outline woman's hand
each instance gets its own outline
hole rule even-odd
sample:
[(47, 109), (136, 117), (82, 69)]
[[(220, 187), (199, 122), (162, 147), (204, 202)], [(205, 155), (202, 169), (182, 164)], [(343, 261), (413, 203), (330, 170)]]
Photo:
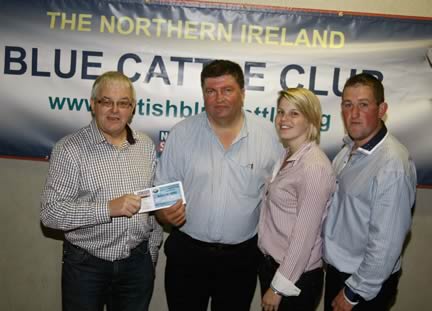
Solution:
[(283, 297), (278, 294), (274, 293), (272, 289), (270, 288), (269, 288), (264, 295), (262, 299), (262, 307), (264, 311), (277, 311), (278, 308), (281, 300), (282, 298)]

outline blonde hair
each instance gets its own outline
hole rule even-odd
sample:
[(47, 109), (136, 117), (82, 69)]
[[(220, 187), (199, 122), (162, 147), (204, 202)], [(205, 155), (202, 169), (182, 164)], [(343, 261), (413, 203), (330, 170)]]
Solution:
[(117, 71), (107, 71), (98, 77), (93, 84), (91, 93), (91, 97), (92, 99), (96, 99), (98, 95), (98, 92), (101, 86), (104, 85), (114, 82), (117, 82), (122, 84), (128, 88), (130, 89), (131, 94), (133, 102), (136, 102), (136, 93), (132, 83), (130, 79), (122, 73)]
[(277, 100), (277, 106), (279, 106), (281, 100), (284, 99), (295, 106), (304, 116), (309, 123), (310, 123), (310, 127), (308, 137), (308, 141), (315, 141), (318, 145), (320, 141), (320, 133), (322, 114), (320, 102), (316, 95), (309, 90), (304, 88), (289, 88), (279, 92), (279, 96)]

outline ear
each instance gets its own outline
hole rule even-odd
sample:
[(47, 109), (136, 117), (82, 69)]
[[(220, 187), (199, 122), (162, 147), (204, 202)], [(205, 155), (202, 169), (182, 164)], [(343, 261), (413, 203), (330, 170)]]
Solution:
[(245, 88), (243, 88), (242, 90), (241, 88), (242, 100), (242, 107), (244, 105), (245, 95)]
[(95, 101), (94, 99), (90, 99), (90, 103), (91, 113), (93, 117), (95, 114)]
[(133, 104), (133, 107), (132, 116), (135, 114), (137, 105), (136, 102), (131, 103)]
[(379, 109), (378, 114), (379, 112), (379, 118), (382, 119), (386, 113), (388, 108), (388, 104), (385, 102), (381, 103), (378, 107)]

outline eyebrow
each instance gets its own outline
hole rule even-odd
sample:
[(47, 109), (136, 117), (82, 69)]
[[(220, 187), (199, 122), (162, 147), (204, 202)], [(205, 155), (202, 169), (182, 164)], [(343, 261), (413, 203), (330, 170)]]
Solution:
[[(113, 100), (113, 98), (106, 96), (102, 96), (102, 99), (106, 99)], [(128, 100), (131, 99), (127, 96), (125, 96), (120, 98), (117, 100), (128, 99)]]

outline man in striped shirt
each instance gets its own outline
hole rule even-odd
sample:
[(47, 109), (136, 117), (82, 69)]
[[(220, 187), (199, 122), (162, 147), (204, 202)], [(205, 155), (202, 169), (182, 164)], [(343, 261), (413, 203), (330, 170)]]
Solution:
[(348, 136), (344, 138), (345, 145), (333, 161), (333, 166), (337, 175), (337, 189), (330, 207), (324, 228), (324, 259), (328, 263), (326, 276), (325, 311), (368, 310), (389, 310), (396, 296), (401, 266), (401, 254), (404, 241), (411, 224), (411, 208), (415, 200), (416, 178), (415, 167), (405, 147), (393, 136), (388, 131), (382, 120), (387, 110), (387, 104), (384, 100), (384, 91), (382, 83), (373, 76), (364, 73), (351, 77), (345, 84), (342, 96), (342, 114)]
[(162, 229), (155, 220), (154, 216), (147, 213), (139, 213), (141, 197), (131, 194), (136, 190), (152, 187), (155, 168), (155, 147), (150, 138), (144, 134), (136, 132), (129, 127), (136, 105), (136, 95), (131, 81), (120, 72), (106, 72), (94, 81), (91, 97), (91, 107), (94, 118), (89, 125), (62, 139), (55, 146), (51, 156), (48, 176), (42, 195), (41, 221), (46, 226), (65, 231), (62, 274), (62, 294), (63, 310), (87, 310), (102, 311), (105, 305), (111, 310), (147, 311), (152, 293), (154, 281), (154, 268), (162, 238)]
[(171, 224), (175, 226), (166, 241), (165, 250), (167, 257), (165, 284), (169, 311), (182, 310), (206, 311), (210, 300), (212, 311), (248, 311), (255, 292), (259, 254), (257, 246), (257, 228), (262, 190), (265, 180), (271, 173), (273, 167), (283, 150), (271, 123), (244, 110), (245, 85), (243, 72), (239, 64), (226, 60), (214, 60), (203, 68), (201, 75), (201, 83), (206, 112), (190, 117), (177, 124), (170, 133), (157, 169), (155, 183), (160, 184), (179, 180), (183, 182), (187, 204), (183, 206), (179, 204), (156, 212), (160, 221)]

